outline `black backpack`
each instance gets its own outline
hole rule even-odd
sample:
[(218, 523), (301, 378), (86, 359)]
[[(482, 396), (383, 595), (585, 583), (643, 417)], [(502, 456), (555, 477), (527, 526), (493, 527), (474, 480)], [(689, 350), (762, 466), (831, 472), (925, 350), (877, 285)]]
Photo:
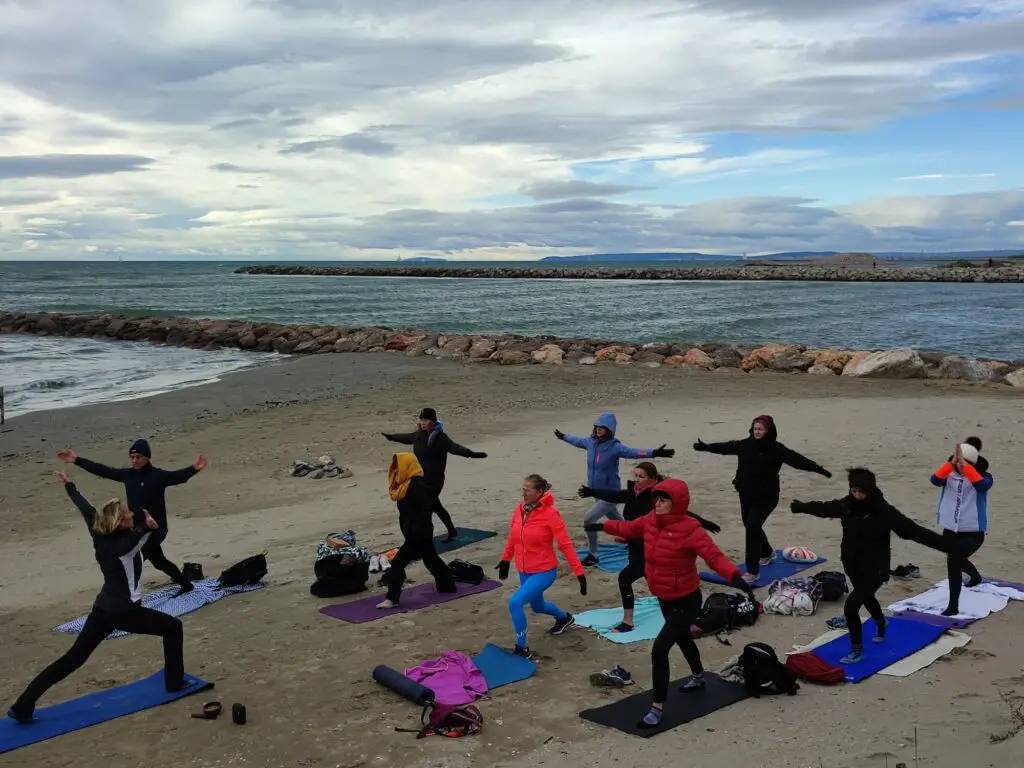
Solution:
[(754, 625), (758, 619), (759, 611), (758, 606), (745, 595), (716, 592), (708, 596), (702, 608), (700, 616), (693, 622), (704, 635), (731, 630), (737, 627)]
[(812, 578), (820, 583), (822, 590), (822, 599), (828, 601), (835, 601), (839, 600), (849, 591), (845, 574), (841, 572), (833, 571), (825, 571), (815, 574)]
[(763, 694), (782, 694), (795, 695), (800, 687), (794, 675), (785, 665), (780, 662), (773, 648), (765, 643), (755, 642), (746, 645), (738, 660), (744, 679), (744, 685), (756, 699)]
[(451, 574), (455, 581), (475, 585), (479, 585), (485, 578), (485, 573), (482, 566), (459, 559), (455, 559), (450, 562), (448, 567)]
[(245, 559), (228, 568), (220, 574), (218, 582), (221, 588), (226, 588), (238, 586), (258, 584), (268, 572), (265, 552)]

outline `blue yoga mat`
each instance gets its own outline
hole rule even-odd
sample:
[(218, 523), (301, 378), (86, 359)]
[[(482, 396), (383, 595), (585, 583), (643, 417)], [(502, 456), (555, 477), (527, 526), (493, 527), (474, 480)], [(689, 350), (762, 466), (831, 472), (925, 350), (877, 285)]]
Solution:
[(532, 676), (536, 670), (536, 662), (520, 657), (489, 642), (480, 654), (472, 659), (477, 668), (481, 671), (490, 690), (524, 680)]
[(840, 664), (840, 659), (850, 653), (850, 642), (848, 636), (839, 637), (812, 651), (826, 662), (843, 667), (848, 682), (857, 683), (931, 644), (945, 631), (942, 627), (893, 617), (888, 619), (885, 641), (881, 643), (872, 642), (875, 632), (875, 622), (870, 618), (864, 625), (864, 657), (861, 661), (848, 665)]
[[(628, 551), (627, 544), (606, 542), (598, 545), (597, 555), (599, 559), (598, 568), (609, 573), (618, 573), (628, 564)], [(588, 546), (576, 550), (578, 556), (581, 560), (586, 557), (589, 552)], [(564, 557), (559, 551), (559, 556), (564, 562)]]
[[(776, 561), (769, 565), (762, 565), (759, 572), (759, 576), (753, 586), (760, 587), (768, 586), (773, 580), (788, 578), (808, 569), (827, 562), (827, 558), (819, 557), (817, 561), (810, 563), (793, 563), (783, 559), (781, 550), (776, 550)], [(701, 571), (700, 576), (701, 580), (717, 584), (729, 586), (728, 584), (719, 574)], [(739, 568), (741, 572), (746, 573), (746, 566), (740, 563)]]
[(34, 720), (26, 724), (20, 724), (7, 716), (0, 720), (0, 753), (7, 752), (77, 730), (160, 705), (212, 688), (213, 684), (186, 674), (186, 679), (194, 684), (177, 693), (169, 693), (164, 690), (164, 675), (162, 670), (147, 678), (125, 685), (88, 694), (76, 699), (36, 710)]
[(656, 598), (652, 597), (646, 597), (635, 600), (634, 617), (634, 628), (631, 632), (618, 633), (610, 631), (622, 621), (623, 611), (622, 607), (589, 610), (574, 615), (575, 624), (593, 629), (606, 639), (619, 644), (653, 640), (664, 626), (664, 618)]

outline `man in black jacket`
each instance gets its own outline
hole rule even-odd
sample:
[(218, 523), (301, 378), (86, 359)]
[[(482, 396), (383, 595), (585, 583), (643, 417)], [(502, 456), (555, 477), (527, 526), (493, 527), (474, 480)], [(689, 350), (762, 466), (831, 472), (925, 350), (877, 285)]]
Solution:
[(440, 497), (445, 481), (448, 454), (477, 459), (487, 458), (487, 453), (473, 451), (454, 442), (444, 431), (444, 423), (438, 420), (436, 410), (428, 407), (420, 411), (418, 427), (413, 433), (380, 433), (389, 441), (413, 446), (413, 452), (424, 471), (424, 482), (431, 497), (434, 511), (445, 526), (447, 531), (446, 543), (457, 537), (458, 532), (449, 513), (441, 502)]
[(167, 575), (180, 587), (179, 595), (189, 592), (194, 588), (178, 568), (165, 555), (161, 546), (168, 533), (168, 527), (165, 492), (168, 487), (185, 483), (208, 465), (205, 455), (199, 455), (192, 465), (178, 470), (165, 470), (154, 467), (151, 462), (151, 449), (145, 438), (134, 441), (129, 450), (130, 468), (114, 468), (80, 457), (73, 449), (64, 449), (57, 453), (61, 460), (78, 466), (96, 476), (123, 483), (125, 487), (127, 504), (137, 520), (143, 520), (146, 512), (158, 523), (158, 529), (152, 533), (142, 550), (143, 555), (153, 566)]

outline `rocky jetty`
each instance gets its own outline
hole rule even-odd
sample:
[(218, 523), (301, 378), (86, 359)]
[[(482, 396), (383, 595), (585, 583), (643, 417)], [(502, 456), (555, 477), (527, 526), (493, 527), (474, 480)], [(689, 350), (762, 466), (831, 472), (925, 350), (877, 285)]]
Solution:
[(899, 282), (966, 283), (1024, 283), (1024, 266), (947, 266), (943, 267), (899, 266), (871, 268), (857, 265), (812, 265), (802, 264), (714, 267), (657, 267), (635, 268), (569, 267), (556, 268), (540, 267), (481, 267), (435, 266), (423, 267), (401, 266), (321, 266), (261, 264), (241, 267), (235, 270), (235, 274), (287, 276), (321, 276), (457, 278), (639, 280), (714, 281), (738, 280), (759, 281)]
[(567, 339), (548, 336), (439, 334), (416, 329), (256, 323), (239, 320), (146, 317), (0, 312), (0, 332), (111, 339), (207, 349), (232, 348), (296, 355), (359, 352), (427, 356), (473, 364), (524, 365), (632, 365), (651, 368), (666, 366), (697, 370), (755, 374), (767, 372), (894, 379), (937, 379), (1001, 383), (1024, 389), (1024, 360), (1002, 361), (915, 351), (909, 348), (880, 350), (817, 349), (793, 344), (742, 345), (691, 342), (634, 344), (599, 339)]

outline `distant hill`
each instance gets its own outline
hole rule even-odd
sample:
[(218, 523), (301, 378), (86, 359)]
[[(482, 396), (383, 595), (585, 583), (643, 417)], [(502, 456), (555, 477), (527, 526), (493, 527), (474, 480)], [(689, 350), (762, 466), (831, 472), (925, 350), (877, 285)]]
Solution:
[[(693, 252), (659, 252), (657, 253), (617, 253), (585, 254), (569, 256), (551, 256), (540, 258), (541, 262), (599, 263), (636, 263), (698, 261), (738, 261), (744, 258), (739, 255), (728, 255)], [(908, 261), (913, 260), (936, 261), (950, 259), (970, 259), (1009, 258), (1020, 254), (1020, 250), (981, 250), (975, 251), (940, 252), (879, 252), (870, 254), (880, 260), (895, 260)], [(845, 253), (837, 251), (825, 252), (783, 252), (747, 258), (746, 260), (767, 261), (816, 260), (831, 259)]]
[(551, 256), (540, 258), (541, 262), (575, 262), (606, 263), (610, 262), (619, 263), (632, 262), (695, 261), (740, 260), (740, 256), (729, 255), (725, 256), (695, 252), (662, 252), (658, 253), (620, 253), (588, 254), (569, 256)]
[(440, 263), (447, 262), (449, 259), (437, 257), (409, 257), (411, 258), (402, 259), (400, 263), (405, 264)]

